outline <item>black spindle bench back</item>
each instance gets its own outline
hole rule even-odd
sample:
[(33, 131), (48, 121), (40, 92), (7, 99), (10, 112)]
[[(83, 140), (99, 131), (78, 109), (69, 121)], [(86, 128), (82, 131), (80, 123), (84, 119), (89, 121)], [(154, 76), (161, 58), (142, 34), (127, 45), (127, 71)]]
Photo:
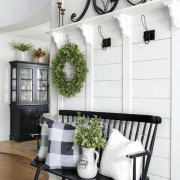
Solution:
[[(138, 137), (141, 137), (141, 141), (143, 145), (145, 150), (148, 150), (153, 151), (155, 140), (158, 123), (159, 125), (161, 122), (161, 117), (157, 116), (146, 115), (132, 114), (127, 114), (102, 112), (84, 111), (59, 110), (59, 115), (63, 116), (62, 117), (62, 122), (71, 122), (75, 121), (77, 116), (77, 112), (80, 112), (83, 117), (84, 114), (87, 118), (88, 115), (90, 120), (91, 119), (95, 117), (93, 116), (96, 115), (100, 118), (100, 116), (102, 120), (105, 124), (105, 129), (103, 136), (106, 137), (106, 141), (108, 138), (108, 136), (113, 128), (117, 129), (126, 137), (130, 140), (132, 140), (136, 141)], [(148, 170), (151, 158), (151, 155), (148, 155), (145, 162), (144, 163), (144, 175), (142, 176), (146, 177)], [(100, 165), (100, 161), (101, 159), (103, 150), (102, 149), (98, 149), (100, 156), (98, 167)]]

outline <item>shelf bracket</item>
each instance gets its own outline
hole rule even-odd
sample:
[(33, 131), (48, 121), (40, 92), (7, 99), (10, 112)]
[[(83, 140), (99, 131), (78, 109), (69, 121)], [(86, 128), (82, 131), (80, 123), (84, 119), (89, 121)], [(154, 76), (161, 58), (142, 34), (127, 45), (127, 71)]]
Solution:
[(120, 27), (122, 30), (122, 38), (130, 38), (131, 37), (130, 24), (130, 18), (129, 17), (122, 14), (114, 16), (119, 22)]
[(51, 32), (50, 34), (54, 39), (54, 41), (56, 44), (57, 49), (60, 48), (63, 43), (63, 34), (54, 32)]
[(92, 27), (84, 24), (80, 25), (78, 25), (78, 29), (79, 27), (82, 31), (83, 35), (85, 39), (86, 45), (87, 45), (91, 44), (92, 46), (93, 40), (92, 31)]
[(163, 3), (164, 5), (168, 7), (170, 11), (170, 15), (172, 20), (172, 29), (179, 29), (180, 27), (180, 2), (176, 0), (165, 0)]

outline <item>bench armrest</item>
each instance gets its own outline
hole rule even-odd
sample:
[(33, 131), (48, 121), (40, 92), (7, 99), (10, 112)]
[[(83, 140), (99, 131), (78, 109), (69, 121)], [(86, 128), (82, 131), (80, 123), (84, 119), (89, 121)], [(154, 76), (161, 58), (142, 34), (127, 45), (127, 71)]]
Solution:
[(153, 152), (148, 150), (145, 151), (134, 153), (127, 155), (126, 156), (126, 157), (131, 158), (135, 158), (144, 156), (148, 155), (152, 155)]
[(147, 151), (138, 152), (126, 155), (126, 157), (133, 159), (133, 180), (136, 180), (136, 158), (141, 157), (143, 157), (142, 171), (141, 180), (145, 180), (146, 178), (146, 174), (147, 174), (145, 166), (145, 156), (149, 156), (147, 157), (150, 158), (153, 152), (148, 150), (145, 150)]

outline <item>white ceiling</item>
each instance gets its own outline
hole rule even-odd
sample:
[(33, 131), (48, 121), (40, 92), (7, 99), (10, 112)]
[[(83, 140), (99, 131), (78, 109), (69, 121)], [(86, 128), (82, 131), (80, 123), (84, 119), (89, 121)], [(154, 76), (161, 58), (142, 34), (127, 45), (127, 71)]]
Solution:
[(28, 39), (32, 39), (41, 41), (50, 42), (49, 35), (49, 34), (44, 33), (50, 30), (50, 22), (48, 22), (43, 24), (30, 28), (17, 31), (3, 33), (3, 34), (15, 37), (19, 37)]
[(0, 7), (0, 27), (10, 26), (11, 25), (21, 22), (25, 21), (37, 15), (41, 12), (50, 4), (50, 0), (0, 0), (1, 2), (0, 1), (1, 6)]
[[(11, 36), (29, 39), (33, 39), (41, 41), (49, 42), (49, 35), (44, 33), (50, 30), (50, 15), (51, 5), (50, 0), (37, 0), (30, 0), (32, 1), (26, 0), (18, 0), (14, 1), (10, 0), (0, 0), (1, 1), (3, 6), (0, 6), (0, 33)], [(11, 9), (13, 13), (9, 13), (9, 10), (10, 9)], [(17, 15), (18, 13), (18, 18), (13, 18)], [(2, 27), (3, 23), (7, 26)], [(5, 22), (8, 21), (7, 17), (9, 18), (9, 22)], [(12, 19), (15, 20), (13, 24)], [(2, 8), (4, 10), (1, 12)], [(13, 8), (14, 5), (14, 10)], [(9, 5), (9, 9), (8, 8)]]

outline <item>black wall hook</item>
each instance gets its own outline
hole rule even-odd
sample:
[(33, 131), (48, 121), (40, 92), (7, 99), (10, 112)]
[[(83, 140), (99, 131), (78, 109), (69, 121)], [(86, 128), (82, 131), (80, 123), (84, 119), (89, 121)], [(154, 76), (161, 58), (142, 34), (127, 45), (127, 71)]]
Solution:
[(99, 34), (102, 38), (103, 39), (101, 44), (99, 45), (101, 45), (103, 50), (106, 50), (108, 46), (109, 48), (111, 45), (111, 38), (109, 38), (105, 39), (102, 34), (101, 30), (101, 26), (98, 26), (98, 30)]
[(151, 40), (155, 40), (155, 30), (151, 30), (149, 31), (146, 24), (145, 17), (144, 15), (141, 15), (141, 21), (143, 26), (145, 30), (143, 38), (145, 43), (145, 44), (149, 44), (150, 39)]
[[(148, 31), (145, 19), (145, 16), (143, 15), (141, 15), (141, 21), (143, 26), (146, 31)], [(143, 21), (143, 19), (144, 19), (144, 20)]]

